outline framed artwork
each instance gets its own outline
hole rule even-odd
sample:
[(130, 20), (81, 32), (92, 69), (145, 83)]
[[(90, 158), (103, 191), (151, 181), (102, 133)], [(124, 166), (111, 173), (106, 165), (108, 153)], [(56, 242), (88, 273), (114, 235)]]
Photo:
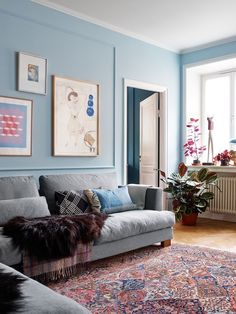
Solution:
[(23, 99), (0, 96), (0, 156), (31, 156), (32, 152), (32, 100)]
[(19, 52), (18, 55), (18, 90), (28, 92), (41, 94), (46, 95), (47, 75), (47, 59), (41, 57), (28, 54), (23, 52)]
[(61, 77), (53, 76), (53, 156), (97, 156), (99, 153), (99, 84)]

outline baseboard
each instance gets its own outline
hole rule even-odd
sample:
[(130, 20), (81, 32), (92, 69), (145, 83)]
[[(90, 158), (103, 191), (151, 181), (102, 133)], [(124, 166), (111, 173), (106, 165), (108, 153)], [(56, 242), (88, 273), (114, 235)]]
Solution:
[(221, 214), (209, 212), (206, 212), (199, 215), (200, 218), (206, 218), (216, 220), (227, 221), (232, 222), (236, 222), (236, 214), (223, 214), (223, 213)]

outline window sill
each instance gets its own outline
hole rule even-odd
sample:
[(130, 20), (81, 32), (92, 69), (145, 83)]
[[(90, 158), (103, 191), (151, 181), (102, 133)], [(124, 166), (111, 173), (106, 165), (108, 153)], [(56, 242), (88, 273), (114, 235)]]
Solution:
[(195, 166), (190, 165), (189, 167), (188, 165), (188, 169), (191, 171), (198, 170), (202, 168), (207, 168), (211, 171), (213, 171), (219, 173), (236, 173), (236, 166), (207, 166), (203, 165)]

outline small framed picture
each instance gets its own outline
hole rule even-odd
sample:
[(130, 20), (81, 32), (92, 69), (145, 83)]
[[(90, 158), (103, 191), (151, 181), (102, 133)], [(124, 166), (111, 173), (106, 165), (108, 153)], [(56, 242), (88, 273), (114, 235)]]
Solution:
[(31, 156), (32, 154), (32, 100), (15, 98), (3, 96), (0, 96), (0, 156)]
[(18, 90), (21, 91), (34, 93), (46, 95), (47, 89), (47, 59), (22, 52), (18, 52)]
[(99, 85), (95, 83), (77, 80), (63, 77), (53, 76), (53, 156), (97, 156), (99, 153)]

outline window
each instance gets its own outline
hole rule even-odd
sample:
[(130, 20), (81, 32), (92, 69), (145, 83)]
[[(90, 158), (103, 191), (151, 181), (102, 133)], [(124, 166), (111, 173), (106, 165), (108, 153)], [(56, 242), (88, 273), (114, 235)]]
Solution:
[[(235, 146), (229, 143), (230, 139), (236, 137), (236, 69), (228, 70), (225, 68), (220, 72), (216, 72), (216, 68), (219, 63), (215, 63), (215, 71), (209, 71), (209, 64), (187, 69), (186, 74), (186, 122), (188, 122), (191, 117), (200, 119), (200, 130), (202, 134), (200, 144), (208, 146), (208, 117), (213, 117), (214, 128), (212, 132), (214, 149), (213, 156), (226, 149), (235, 149)], [(207, 150), (201, 158), (202, 162), (207, 161)], [(191, 158), (188, 158), (187, 163), (192, 162)], [(209, 161), (211, 161), (212, 157), (210, 152)], [(212, 63), (210, 67), (214, 67)]]
[(230, 74), (223, 74), (207, 75), (202, 77), (202, 102), (201, 111), (202, 139), (207, 144), (208, 136), (208, 131), (207, 124), (203, 121), (207, 121), (207, 117), (213, 117), (214, 125), (213, 133), (214, 153), (215, 154), (229, 148), (229, 140), (235, 135), (234, 128), (234, 121), (235, 103), (233, 97), (235, 88), (233, 83), (235, 78), (235, 72)]

